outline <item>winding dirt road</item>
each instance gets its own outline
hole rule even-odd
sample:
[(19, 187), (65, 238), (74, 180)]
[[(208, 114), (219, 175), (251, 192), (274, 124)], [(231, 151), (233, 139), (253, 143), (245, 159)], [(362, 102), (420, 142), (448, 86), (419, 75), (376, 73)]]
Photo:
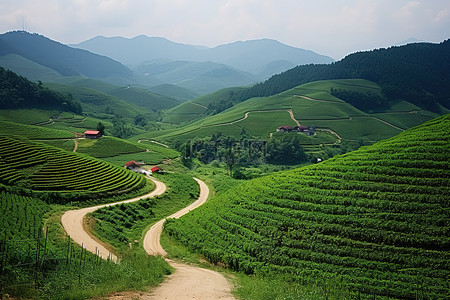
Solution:
[[(192, 266), (166, 259), (169, 264), (177, 270), (172, 275), (149, 295), (141, 295), (140, 299), (158, 300), (161, 299), (236, 299), (231, 295), (232, 286), (224, 276), (217, 272), (210, 270)], [(166, 251), (161, 247), (160, 238), (165, 220), (163, 219), (152, 226), (145, 236), (144, 241), (144, 249), (151, 255), (158, 255), (167, 256)], [(209, 194), (209, 188), (204, 182), (194, 177), (200, 186), (200, 194), (197, 200), (187, 207), (171, 215), (167, 218), (178, 218), (184, 215), (205, 203)]]
[[(167, 262), (176, 270), (174, 274), (170, 275), (167, 280), (151, 292), (147, 293), (139, 292), (132, 292), (116, 293), (107, 298), (111, 299), (147, 299), (151, 300), (170, 299), (226, 299), (234, 300), (231, 291), (233, 287), (223, 275), (217, 272), (210, 270), (192, 266), (166, 259)], [(155, 190), (145, 195), (131, 199), (110, 204), (101, 205), (80, 209), (67, 211), (61, 218), (61, 222), (65, 230), (75, 242), (84, 247), (89, 251), (100, 256), (105, 259), (110, 259), (117, 262), (118, 258), (107, 250), (102, 243), (86, 231), (83, 225), (83, 218), (89, 213), (103, 207), (137, 201), (144, 198), (153, 197), (161, 194), (165, 192), (166, 186), (155, 178), (149, 177), (156, 185)], [(160, 237), (165, 219), (163, 219), (152, 226), (145, 236), (144, 241), (144, 248), (146, 252), (152, 255), (167, 255), (166, 251), (160, 246)], [(198, 199), (187, 207), (171, 215), (167, 218), (178, 218), (196, 208), (206, 202), (209, 194), (209, 188), (204, 182), (198, 179), (194, 178), (200, 186), (200, 194)]]
[(98, 255), (104, 259), (108, 258), (116, 262), (118, 257), (108, 251), (102, 242), (86, 231), (83, 225), (84, 217), (89, 213), (103, 207), (133, 202), (146, 198), (153, 197), (160, 195), (165, 192), (166, 188), (165, 184), (152, 177), (148, 177), (156, 184), (156, 188), (151, 192), (147, 194), (127, 200), (114, 203), (106, 204), (74, 210), (70, 210), (64, 213), (61, 219), (61, 222), (68, 235), (77, 243), (82, 246), (87, 250)]

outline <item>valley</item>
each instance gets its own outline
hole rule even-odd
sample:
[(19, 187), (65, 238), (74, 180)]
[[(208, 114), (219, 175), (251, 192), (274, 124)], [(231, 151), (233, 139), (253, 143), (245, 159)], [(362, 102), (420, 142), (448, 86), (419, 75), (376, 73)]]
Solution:
[(353, 53), (336, 62), (328, 57), (266, 39), (232, 43), (209, 48), (176, 43), (162, 38), (95, 38), (76, 45), (65, 45), (40, 35), (19, 31), (0, 34), (0, 297), (36, 299), (160, 298), (252, 299), (445, 299), (449, 294), (449, 155), (450, 114), (448, 80), (448, 40), (438, 44), (420, 43)]

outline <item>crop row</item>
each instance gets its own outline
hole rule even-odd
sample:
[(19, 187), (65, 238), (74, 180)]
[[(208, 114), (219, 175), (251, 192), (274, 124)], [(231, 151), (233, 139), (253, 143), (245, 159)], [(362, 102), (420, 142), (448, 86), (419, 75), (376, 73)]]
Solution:
[(448, 283), (450, 272), (450, 206), (449, 156), (450, 117), (442, 117), (434, 126), (446, 130), (440, 131), (427, 124), (425, 134), (417, 127), (413, 134), (406, 132), (397, 137), (324, 162), (310, 167), (278, 173), (242, 184), (237, 188), (213, 198), (209, 204), (178, 220), (170, 220), (164, 228), (192, 250), (201, 252), (212, 262), (221, 262), (236, 270), (259, 274), (276, 273), (289, 280), (307, 283), (330, 278), (341, 281), (350, 290), (396, 298), (415, 298), (420, 292), (425, 298), (442, 299), (450, 294)]
[(145, 179), (137, 174), (128, 171), (114, 166), (105, 162), (85, 156), (64, 151), (45, 144), (35, 143), (22, 139), (12, 137), (0, 136), (0, 143), (2, 146), (0, 152), (0, 167), (2, 171), (0, 177), (4, 183), (13, 184), (20, 180), (24, 180), (28, 186), (35, 190), (62, 191), (113, 192), (122, 192), (134, 189), (142, 188), (146, 183)]
[[(97, 140), (91, 145), (84, 147), (83, 144), (86, 141), (80, 140), (79, 143), (79, 147), (77, 150), (78, 152), (87, 154), (91, 156), (99, 158), (115, 156), (123, 154), (136, 153), (140, 152), (144, 152), (147, 150), (144, 146), (136, 144), (116, 138), (112, 137), (103, 137)], [(87, 141), (90, 143), (93, 141)]]
[(66, 131), (35, 126), (16, 123), (4, 121), (0, 121), (0, 134), (7, 135), (12, 135), (19, 136), (31, 139), (58, 139), (69, 138), (69, 139), (74, 137), (73, 133)]
[(19, 236), (28, 238), (34, 236), (41, 227), (43, 214), (48, 210), (48, 205), (42, 201), (31, 197), (18, 195), (13, 193), (1, 190), (0, 193), (0, 218), (1, 238), (4, 238), (6, 233), (7, 238), (14, 236)]

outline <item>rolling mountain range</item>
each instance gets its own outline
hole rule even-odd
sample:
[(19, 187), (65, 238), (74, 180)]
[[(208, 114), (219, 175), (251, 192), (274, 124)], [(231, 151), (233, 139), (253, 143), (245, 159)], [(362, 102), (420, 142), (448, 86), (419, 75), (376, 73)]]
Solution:
[(331, 58), (319, 55), (311, 51), (292, 47), (268, 39), (234, 43), (210, 48), (175, 43), (162, 38), (153, 38), (141, 36), (131, 39), (97, 37), (72, 47), (59, 43), (41, 35), (20, 31), (15, 31), (0, 35), (0, 65), (32, 80), (40, 80), (46, 82), (59, 82), (61, 77), (80, 76), (100, 80), (120, 86), (133, 85), (148, 88), (165, 86), (158, 90), (168, 97), (177, 93), (169, 90), (167, 85), (173, 85), (175, 90), (181, 88), (189, 90), (188, 94), (199, 95), (206, 94), (223, 88), (235, 86), (248, 86), (300, 64), (311, 63), (328, 63), (333, 61)]
[(10, 32), (0, 35), (0, 56), (11, 54), (15, 54), (41, 65), (54, 70), (63, 76), (83, 76), (100, 79), (114, 79), (132, 80), (133, 74), (130, 69), (118, 62), (110, 58), (79, 49), (72, 48), (37, 34), (32, 34), (25, 32), (18, 31), (16, 32)]
[(267, 78), (272, 75), (299, 65), (314, 63), (330, 63), (334, 61), (332, 58), (318, 54), (308, 50), (292, 47), (270, 39), (243, 41), (220, 45), (212, 48), (176, 43), (163, 38), (145, 36), (141, 35), (131, 39), (116, 37), (111, 38), (99, 36), (73, 46), (110, 57), (127, 65), (136, 66), (152, 61), (159, 60), (205, 62), (212, 62), (220, 64), (225, 64), (234, 68), (250, 73), (261, 78)]

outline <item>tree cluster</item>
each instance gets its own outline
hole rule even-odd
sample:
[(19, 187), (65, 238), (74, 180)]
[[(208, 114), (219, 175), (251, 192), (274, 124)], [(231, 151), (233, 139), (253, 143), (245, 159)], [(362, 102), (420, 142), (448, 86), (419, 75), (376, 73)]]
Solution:
[(0, 67), (0, 107), (4, 109), (26, 108), (35, 107), (53, 107), (61, 109), (65, 111), (70, 111), (79, 114), (83, 113), (80, 102), (75, 100), (71, 95), (65, 96), (49, 89), (43, 86), (41, 82), (34, 83), (23, 77), (18, 75), (10, 70), (6, 70)]
[(387, 98), (375, 93), (369, 91), (362, 93), (354, 91), (342, 89), (337, 89), (331, 88), (330, 93), (334, 96), (349, 103), (360, 110), (367, 111), (380, 109), (384, 109), (388, 107), (388, 102)]

